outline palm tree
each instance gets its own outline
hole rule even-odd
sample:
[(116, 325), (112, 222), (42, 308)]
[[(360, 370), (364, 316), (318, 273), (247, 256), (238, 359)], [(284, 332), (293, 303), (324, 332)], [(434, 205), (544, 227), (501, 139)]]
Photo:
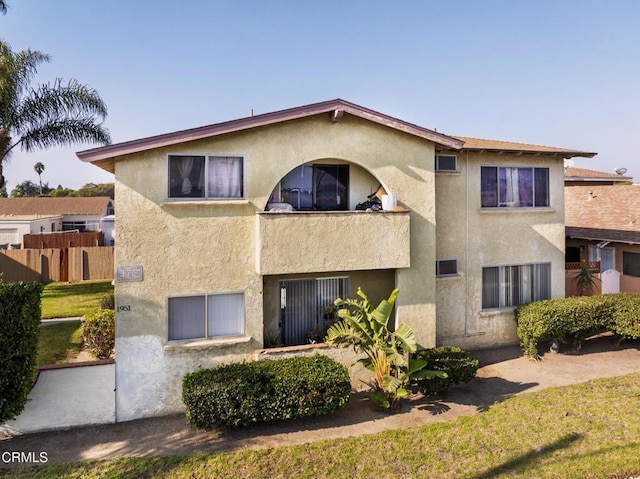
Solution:
[(64, 84), (60, 78), (52, 84), (39, 85), (35, 88), (30, 88), (30, 82), (37, 72), (38, 65), (51, 60), (49, 56), (39, 51), (27, 50), (14, 53), (8, 44), (0, 40), (0, 187), (5, 183), (2, 174), (4, 162), (9, 159), (13, 149), (19, 146), (24, 152), (31, 152), (37, 149), (86, 142), (107, 144), (111, 142), (109, 132), (101, 124), (107, 114), (106, 106), (95, 90), (73, 79)]
[(8, 5), (7, 4), (4, 0), (0, 0), (0, 13), (6, 14), (7, 12)]
[(43, 164), (44, 163), (38, 162), (34, 165), (34, 170), (35, 170), (39, 177), (39, 183), (40, 195), (42, 195), (42, 186), (41, 175), (45, 168)]

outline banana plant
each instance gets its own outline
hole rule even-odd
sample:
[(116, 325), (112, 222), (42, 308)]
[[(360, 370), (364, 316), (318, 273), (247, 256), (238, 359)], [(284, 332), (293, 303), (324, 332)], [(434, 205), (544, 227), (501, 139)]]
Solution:
[(401, 400), (410, 396), (409, 385), (414, 378), (447, 377), (445, 372), (424, 370), (427, 363), (424, 359), (407, 360), (411, 354), (417, 352), (417, 342), (412, 329), (403, 322), (393, 331), (389, 329), (389, 323), (398, 293), (397, 287), (386, 300), (382, 300), (375, 309), (365, 293), (359, 288), (357, 294), (361, 299), (336, 299), (335, 303), (340, 321), (329, 328), (325, 342), (330, 345), (338, 347), (352, 347), (357, 354), (364, 353), (366, 357), (359, 360), (366, 368), (374, 372), (374, 376), (369, 386), (373, 389), (368, 394), (369, 398), (383, 409), (397, 409)]

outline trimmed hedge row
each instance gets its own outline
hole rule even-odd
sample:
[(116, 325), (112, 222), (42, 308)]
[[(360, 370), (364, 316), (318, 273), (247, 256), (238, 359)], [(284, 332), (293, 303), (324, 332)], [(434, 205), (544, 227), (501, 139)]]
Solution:
[(309, 357), (301, 357), (230, 364), (210, 369), (203, 369), (184, 375), (182, 399), (186, 407), (186, 415), (189, 424), (202, 429), (210, 429), (216, 426), (244, 426), (249, 424), (327, 414), (337, 410), (349, 401), (351, 390), (350, 380), (347, 368), (326, 356), (317, 355)]
[(425, 368), (427, 370), (443, 371), (447, 373), (447, 377), (443, 378), (438, 377), (419, 379), (417, 381), (420, 392), (425, 395), (434, 394), (444, 391), (453, 385), (469, 382), (475, 378), (479, 363), (479, 361), (471, 356), (468, 352), (456, 347), (451, 347), (443, 346), (430, 349), (421, 350), (416, 353), (416, 357), (427, 361)]
[(612, 331), (624, 337), (635, 338), (640, 338), (640, 293), (618, 293), (596, 296), (562, 298), (535, 302), (519, 306), (515, 312), (515, 318), (517, 322), (517, 333), (524, 353), (529, 356), (534, 357), (538, 356), (537, 347), (538, 341), (542, 338), (557, 338), (574, 337), (574, 346), (579, 346), (580, 341), (588, 334), (605, 330)]
[(37, 353), (41, 314), (41, 303), (42, 285), (38, 283), (24, 283), (0, 282), (0, 424), (14, 418), (22, 412), (26, 403), (28, 394), (32, 387), (37, 370)]

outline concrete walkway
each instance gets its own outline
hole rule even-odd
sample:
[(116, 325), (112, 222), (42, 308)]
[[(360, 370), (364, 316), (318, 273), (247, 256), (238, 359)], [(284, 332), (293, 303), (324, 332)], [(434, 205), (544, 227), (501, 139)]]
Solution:
[(375, 410), (367, 399), (359, 394), (343, 409), (331, 415), (309, 419), (235, 429), (219, 429), (207, 432), (194, 430), (187, 425), (183, 414), (108, 425), (86, 427), (0, 439), (0, 451), (46, 452), (49, 463), (95, 459), (107, 459), (125, 456), (145, 456), (227, 451), (249, 448), (262, 448), (302, 444), (322, 439), (330, 439), (376, 433), (384, 430), (413, 427), (440, 421), (449, 421), (461, 416), (482, 412), (492, 405), (514, 395), (535, 391), (549, 387), (578, 383), (602, 377), (617, 376), (640, 371), (640, 348), (637, 342), (624, 343), (618, 348), (610, 336), (588, 340), (579, 354), (544, 354), (542, 360), (536, 361), (523, 357), (518, 346), (473, 352), (481, 364), (477, 378), (470, 383), (452, 388), (442, 396), (427, 398), (417, 395), (397, 413), (389, 415)]

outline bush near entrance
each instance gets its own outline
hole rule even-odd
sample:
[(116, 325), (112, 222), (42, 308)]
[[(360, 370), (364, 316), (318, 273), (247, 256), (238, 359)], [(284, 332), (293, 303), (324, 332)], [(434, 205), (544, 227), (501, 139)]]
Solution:
[(590, 334), (603, 331), (611, 331), (625, 338), (640, 338), (640, 293), (619, 293), (596, 296), (560, 298), (529, 303), (518, 307), (515, 312), (515, 318), (517, 322), (517, 333), (524, 353), (529, 356), (538, 357), (537, 344), (542, 338), (564, 340), (571, 339), (575, 348), (579, 348), (582, 340)]
[(186, 407), (187, 420), (190, 424), (203, 429), (210, 429), (216, 426), (239, 426), (287, 419), (321, 415), (336, 411), (350, 400), (351, 389), (350, 380), (347, 368), (328, 357), (320, 354), (308, 357), (301, 357), (230, 364), (210, 369), (203, 369), (184, 375), (182, 399)]

